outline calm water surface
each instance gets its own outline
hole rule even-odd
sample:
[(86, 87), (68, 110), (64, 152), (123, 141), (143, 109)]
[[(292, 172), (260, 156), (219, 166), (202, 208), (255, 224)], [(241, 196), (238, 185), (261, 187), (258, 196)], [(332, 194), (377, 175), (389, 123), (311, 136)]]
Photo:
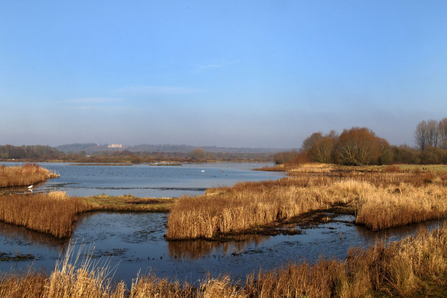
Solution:
[[(322, 257), (345, 259), (349, 247), (355, 246), (366, 247), (379, 240), (394, 241), (413, 234), (421, 227), (431, 229), (442, 225), (442, 221), (435, 221), (393, 229), (378, 233), (372, 232), (363, 227), (353, 225), (354, 216), (337, 216), (333, 221), (303, 230), (303, 234), (290, 236), (242, 236), (233, 242), (193, 241), (168, 242), (164, 239), (168, 214), (128, 213), (98, 213), (81, 216), (75, 230), (70, 240), (59, 240), (49, 236), (6, 224), (0, 222), (0, 260), (4, 260), (17, 254), (31, 254), (34, 259), (22, 261), (0, 261), (0, 270), (21, 269), (25, 270), (31, 265), (35, 268), (43, 268), (49, 272), (53, 269), (58, 258), (66, 252), (69, 241), (74, 247), (75, 251), (81, 250), (81, 260), (89, 255), (99, 262), (108, 262), (109, 266), (115, 268), (115, 277), (126, 280), (129, 285), (138, 272), (145, 273), (151, 272), (161, 276), (194, 282), (204, 277), (209, 272), (213, 277), (226, 272), (235, 278), (244, 278), (246, 274), (276, 268), (289, 262), (314, 261)], [(90, 195), (98, 193), (115, 194), (132, 194), (138, 196), (179, 196), (183, 193), (202, 193), (206, 187), (221, 185), (230, 185), (240, 181), (278, 179), (281, 175), (249, 171), (251, 165), (194, 165), (174, 168), (168, 167), (163, 168), (144, 166), (136, 166), (123, 168), (91, 166), (73, 166), (57, 164), (44, 165), (61, 173), (61, 178), (38, 186), (39, 190), (60, 189), (71, 195)], [(185, 177), (170, 180), (168, 172), (174, 177)], [(159, 177), (150, 174), (161, 173)]]
[[(207, 188), (219, 186), (231, 186), (238, 182), (250, 181), (274, 180), (284, 177), (284, 173), (276, 173), (256, 171), (251, 170), (273, 164), (267, 163), (220, 163), (186, 164), (182, 166), (156, 166), (144, 165), (122, 166), (108, 166), (90, 165), (86, 166), (64, 163), (40, 163), (38, 164), (61, 175), (59, 179), (52, 179), (34, 186), (34, 192), (47, 192), (53, 190), (62, 190), (71, 196), (89, 196), (103, 194), (115, 196), (129, 194), (139, 197), (180, 197), (184, 195), (199, 195), (204, 193)], [(28, 191), (25, 187), (13, 191)], [(7, 165), (17, 165), (17, 163), (0, 163)]]

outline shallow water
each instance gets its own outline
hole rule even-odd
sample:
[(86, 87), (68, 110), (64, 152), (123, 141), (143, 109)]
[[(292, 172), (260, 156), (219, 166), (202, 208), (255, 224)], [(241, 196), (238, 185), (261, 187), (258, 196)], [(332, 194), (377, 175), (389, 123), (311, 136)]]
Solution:
[[(116, 267), (115, 277), (125, 280), (129, 283), (139, 273), (154, 273), (161, 277), (176, 278), (193, 282), (205, 277), (208, 272), (214, 277), (225, 272), (235, 278), (244, 278), (246, 274), (276, 268), (290, 262), (314, 261), (322, 257), (344, 259), (350, 247), (366, 247), (379, 240), (394, 241), (413, 234), (421, 227), (429, 229), (442, 225), (442, 221), (433, 221), (421, 224), (391, 229), (384, 232), (374, 233), (363, 227), (352, 224), (353, 216), (339, 216), (329, 223), (321, 224), (309, 229), (305, 229), (301, 235), (255, 236), (241, 236), (235, 241), (222, 243), (214, 241), (182, 241), (166, 242), (163, 236), (166, 232), (167, 214), (129, 213), (125, 214), (111, 213), (97, 213), (84, 216), (79, 222), (71, 239), (76, 251), (83, 248), (82, 259), (89, 255), (96, 260), (108, 261), (110, 267)], [(0, 270), (25, 269), (31, 264), (36, 268), (45, 268), (48, 272), (52, 270), (58, 257), (65, 252), (69, 241), (57, 240), (51, 237), (6, 224), (0, 224), (0, 251), (10, 255), (19, 254), (31, 254), (37, 259), (17, 262), (0, 262)]]

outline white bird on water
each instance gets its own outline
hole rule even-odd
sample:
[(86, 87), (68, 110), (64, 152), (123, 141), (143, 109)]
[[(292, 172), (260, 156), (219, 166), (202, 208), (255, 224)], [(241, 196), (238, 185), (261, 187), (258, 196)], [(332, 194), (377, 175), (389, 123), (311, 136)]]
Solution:
[(201, 170), (202, 173), (206, 171), (205, 170)]
[(33, 189), (33, 185), (31, 185), (27, 187), (29, 191), (31, 191), (32, 193)]

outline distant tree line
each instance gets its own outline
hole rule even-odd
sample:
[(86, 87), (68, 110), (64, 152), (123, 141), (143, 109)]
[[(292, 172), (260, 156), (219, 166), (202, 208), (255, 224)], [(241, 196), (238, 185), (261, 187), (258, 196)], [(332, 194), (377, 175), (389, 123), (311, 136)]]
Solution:
[(333, 163), (345, 165), (374, 165), (400, 163), (417, 164), (447, 164), (447, 117), (439, 121), (434, 120), (422, 121), (416, 126), (415, 133), (415, 139), (416, 147), (412, 148), (406, 144), (398, 146), (390, 146), (386, 139), (378, 137), (371, 129), (364, 127), (363, 128), (355, 127), (348, 130), (346, 129), (339, 135), (334, 131), (330, 131), (327, 135), (321, 132), (317, 132), (305, 139), (299, 151), (280, 152), (274, 155), (274, 161), (279, 164), (284, 163), (297, 163), (308, 161), (326, 163)]
[[(173, 153), (186, 155), (197, 147), (189, 145), (159, 144), (157, 145), (143, 144), (132, 146), (124, 146), (121, 148), (116, 148), (110, 147), (106, 144), (86, 143), (74, 143), (72, 144), (67, 144), (54, 147), (59, 151), (66, 153), (79, 153), (83, 150), (87, 154), (95, 154), (99, 152), (105, 152), (103, 151), (112, 152), (126, 150), (133, 152), (164, 153)], [(285, 149), (271, 148), (258, 148), (226, 147), (206, 146), (200, 147), (210, 153), (249, 153), (275, 153), (283, 151)]]
[(93, 163), (134, 163), (175, 162), (177, 163), (188, 162), (225, 161), (271, 161), (273, 158), (273, 153), (241, 153), (219, 152), (207, 152), (202, 148), (196, 148), (189, 152), (133, 152), (127, 149), (119, 151), (100, 151), (89, 155), (85, 151), (64, 153), (50, 146), (42, 146), (38, 145), (32, 146), (26, 146), (0, 145), (0, 160), (7, 161), (15, 160), (20, 161), (57, 161), (70, 162)]
[(5, 146), (0, 146), (0, 159), (19, 159), (42, 160), (46, 160), (57, 159), (64, 154), (54, 148), (47, 146), (38, 145), (28, 146), (22, 145), (24, 146), (3, 145)]

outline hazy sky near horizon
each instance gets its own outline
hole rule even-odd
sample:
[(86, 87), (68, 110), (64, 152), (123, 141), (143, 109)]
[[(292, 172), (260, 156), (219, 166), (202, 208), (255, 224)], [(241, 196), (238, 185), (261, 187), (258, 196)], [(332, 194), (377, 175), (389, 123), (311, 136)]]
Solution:
[(447, 117), (447, 1), (378, 0), (362, 1), (320, 0), (268, 1), (38, 1), (0, 1), (0, 144), (27, 145), (38, 144), (55, 146), (68, 143), (179, 144), (202, 146), (299, 148), (306, 137), (317, 131), (328, 132), (333, 129), (339, 133), (354, 126), (367, 127), (393, 144), (414, 144), (414, 129), (420, 121)]

